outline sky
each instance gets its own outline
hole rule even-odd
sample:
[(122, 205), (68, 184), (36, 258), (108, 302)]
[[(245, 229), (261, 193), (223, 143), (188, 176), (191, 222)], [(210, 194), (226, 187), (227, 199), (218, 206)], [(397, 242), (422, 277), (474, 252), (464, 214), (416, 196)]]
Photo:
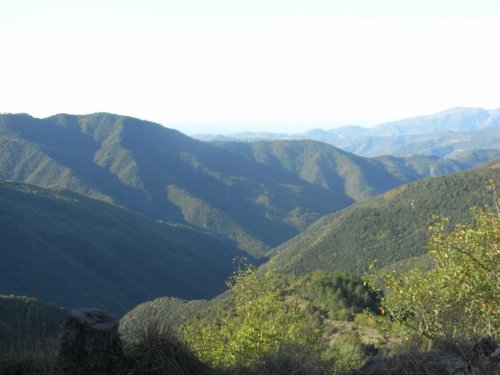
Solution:
[(345, 125), (373, 126), (388, 121), (419, 115), (435, 113), (455, 106), (493, 108), (500, 108), (500, 1), (496, 0), (380, 0), (224, 1), (210, 0), (1, 0), (0, 8), (0, 112), (24, 112), (40, 118), (59, 113), (84, 114), (98, 112), (111, 112), (153, 121), (189, 134), (259, 131), (295, 133), (315, 128), (329, 129)]

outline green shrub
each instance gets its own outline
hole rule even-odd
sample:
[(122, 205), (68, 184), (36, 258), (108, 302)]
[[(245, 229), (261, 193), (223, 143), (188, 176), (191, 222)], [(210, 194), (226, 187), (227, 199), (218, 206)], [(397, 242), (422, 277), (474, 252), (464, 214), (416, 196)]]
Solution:
[(342, 372), (358, 368), (372, 355), (377, 351), (373, 345), (367, 345), (362, 342), (361, 338), (357, 332), (353, 331), (346, 335), (341, 342), (337, 343), (333, 348), (329, 348), (324, 354), (324, 356), (332, 361), (333, 365), (333, 369), (335, 373)]
[(279, 285), (279, 277), (274, 268), (270, 267), (264, 275), (258, 275), (253, 266), (244, 266), (238, 270), (228, 284), (233, 294), (233, 306), (218, 318), (202, 324), (194, 322), (185, 327), (183, 331), (183, 336), (194, 352), (203, 360), (219, 368), (227, 368), (238, 365), (250, 367), (264, 364), (264, 357), (270, 358), (280, 353), (288, 346), (315, 348), (319, 345), (319, 333), (312, 330), (309, 326), (306, 319), (295, 303), (285, 302), (282, 289)]
[[(497, 338), (500, 330), (500, 217), (496, 212), (482, 209), (473, 209), (474, 224), (457, 225), (451, 233), (445, 233), (446, 218), (436, 218), (435, 224), (430, 228), (431, 237), (427, 245), (429, 253), (434, 259), (436, 266), (429, 270), (414, 269), (407, 274), (392, 272), (385, 275), (382, 287), (386, 295), (382, 299), (382, 306), (386, 313), (403, 324), (411, 334), (426, 338), (424, 341), (431, 342), (489, 335)], [(371, 276), (366, 278), (373, 288), (377, 288), (377, 276)]]

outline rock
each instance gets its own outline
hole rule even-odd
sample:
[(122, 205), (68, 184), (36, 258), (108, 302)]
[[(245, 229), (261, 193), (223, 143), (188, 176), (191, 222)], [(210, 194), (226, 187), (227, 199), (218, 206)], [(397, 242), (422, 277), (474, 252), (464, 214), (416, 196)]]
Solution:
[(478, 342), (474, 345), (473, 350), (475, 353), (481, 356), (485, 356), (487, 357), (492, 355), (495, 351), (499, 347), (495, 340), (490, 336), (485, 336), (478, 340)]
[(387, 374), (389, 370), (390, 363), (389, 359), (382, 357), (384, 356), (376, 355), (370, 359), (355, 373), (362, 375), (372, 375)]
[(361, 368), (353, 373), (359, 375), (415, 374), (430, 375), (500, 375), (500, 347), (495, 339), (491, 337), (483, 337), (473, 345), (459, 344), (453, 342), (443, 343), (437, 347), (428, 351), (408, 350), (387, 358), (380, 356), (376, 356), (368, 360)]
[(422, 361), (425, 374), (434, 375), (444, 374), (449, 375), (477, 375), (477, 370), (471, 366), (468, 360), (462, 354), (440, 350), (432, 350), (423, 355)]
[(101, 310), (88, 308), (72, 310), (65, 322), (60, 344), (59, 358), (58, 359), (59, 366), (64, 373), (71, 374), (110, 374), (115, 372), (123, 357), (123, 353), (120, 339), (118, 333), (119, 321), (110, 314)]

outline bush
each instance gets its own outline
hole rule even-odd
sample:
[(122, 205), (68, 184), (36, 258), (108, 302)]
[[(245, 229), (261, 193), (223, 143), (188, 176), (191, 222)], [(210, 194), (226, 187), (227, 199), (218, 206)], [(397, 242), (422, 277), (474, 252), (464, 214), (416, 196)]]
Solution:
[(258, 275), (252, 266), (244, 266), (238, 270), (228, 283), (234, 296), (232, 308), (222, 314), (219, 318), (203, 324), (190, 323), (183, 331), (183, 335), (191, 348), (201, 359), (219, 368), (228, 368), (238, 365), (245, 367), (251, 367), (265, 364), (264, 358), (271, 358), (281, 353), (288, 347), (305, 347), (313, 349), (317, 347), (320, 339), (318, 333), (309, 328), (305, 317), (294, 303), (284, 301), (282, 290), (279, 286), (279, 277), (274, 268), (270, 267), (264, 275)]
[[(431, 342), (489, 335), (497, 339), (500, 328), (500, 218), (497, 213), (482, 209), (473, 209), (474, 223), (466, 225), (457, 225), (452, 232), (446, 233), (444, 229), (447, 222), (447, 218), (436, 218), (435, 224), (430, 228), (431, 237), (427, 246), (429, 251), (435, 262), (435, 267), (430, 270), (413, 269), (408, 275), (394, 272), (385, 275), (382, 286), (386, 295), (382, 299), (383, 309), (407, 328), (409, 333), (415, 333)], [(376, 288), (377, 282), (375, 275), (366, 278), (372, 287)]]
[(184, 375), (206, 373), (208, 368), (197, 358), (194, 355), (178, 337), (176, 333), (167, 326), (162, 325), (158, 322), (153, 320), (149, 322), (147, 327), (136, 332), (132, 341), (126, 345), (126, 355), (128, 362), (129, 374), (175, 375)]
[(373, 345), (368, 345), (362, 342), (360, 335), (356, 332), (351, 332), (345, 336), (341, 342), (337, 343), (334, 347), (327, 350), (324, 355), (332, 361), (334, 372), (339, 373), (358, 368), (362, 365), (372, 356), (378, 351)]

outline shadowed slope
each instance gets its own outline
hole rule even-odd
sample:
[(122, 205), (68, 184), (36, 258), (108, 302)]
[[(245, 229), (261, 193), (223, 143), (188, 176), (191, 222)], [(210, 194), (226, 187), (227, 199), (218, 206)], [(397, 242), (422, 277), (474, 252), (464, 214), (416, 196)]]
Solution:
[(279, 244), (296, 234), (321, 215), (337, 210), (351, 203), (351, 199), (331, 199), (331, 194), (324, 189), (304, 181), (285, 171), (277, 172), (265, 166), (227, 152), (213, 145), (194, 140), (177, 131), (152, 123), (128, 117), (102, 113), (84, 116), (58, 115), (42, 120), (25, 115), (0, 115), (0, 179), (20, 181), (46, 187), (55, 186), (68, 189), (96, 198), (121, 205), (156, 219), (165, 219), (172, 222), (187, 223), (229, 238), (240, 248), (252, 254), (262, 255), (271, 247)]
[(66, 191), (49, 190), (17, 183), (0, 183), (0, 282), (0, 293), (11, 293), (23, 295), (35, 295), (42, 300), (71, 308), (86, 306), (109, 308), (122, 313), (139, 303), (160, 296), (169, 295), (187, 298), (201, 298), (213, 296), (224, 290), (224, 280), (233, 270), (232, 259), (244, 255), (227, 241), (201, 231), (155, 222), (143, 216), (109, 204)]

